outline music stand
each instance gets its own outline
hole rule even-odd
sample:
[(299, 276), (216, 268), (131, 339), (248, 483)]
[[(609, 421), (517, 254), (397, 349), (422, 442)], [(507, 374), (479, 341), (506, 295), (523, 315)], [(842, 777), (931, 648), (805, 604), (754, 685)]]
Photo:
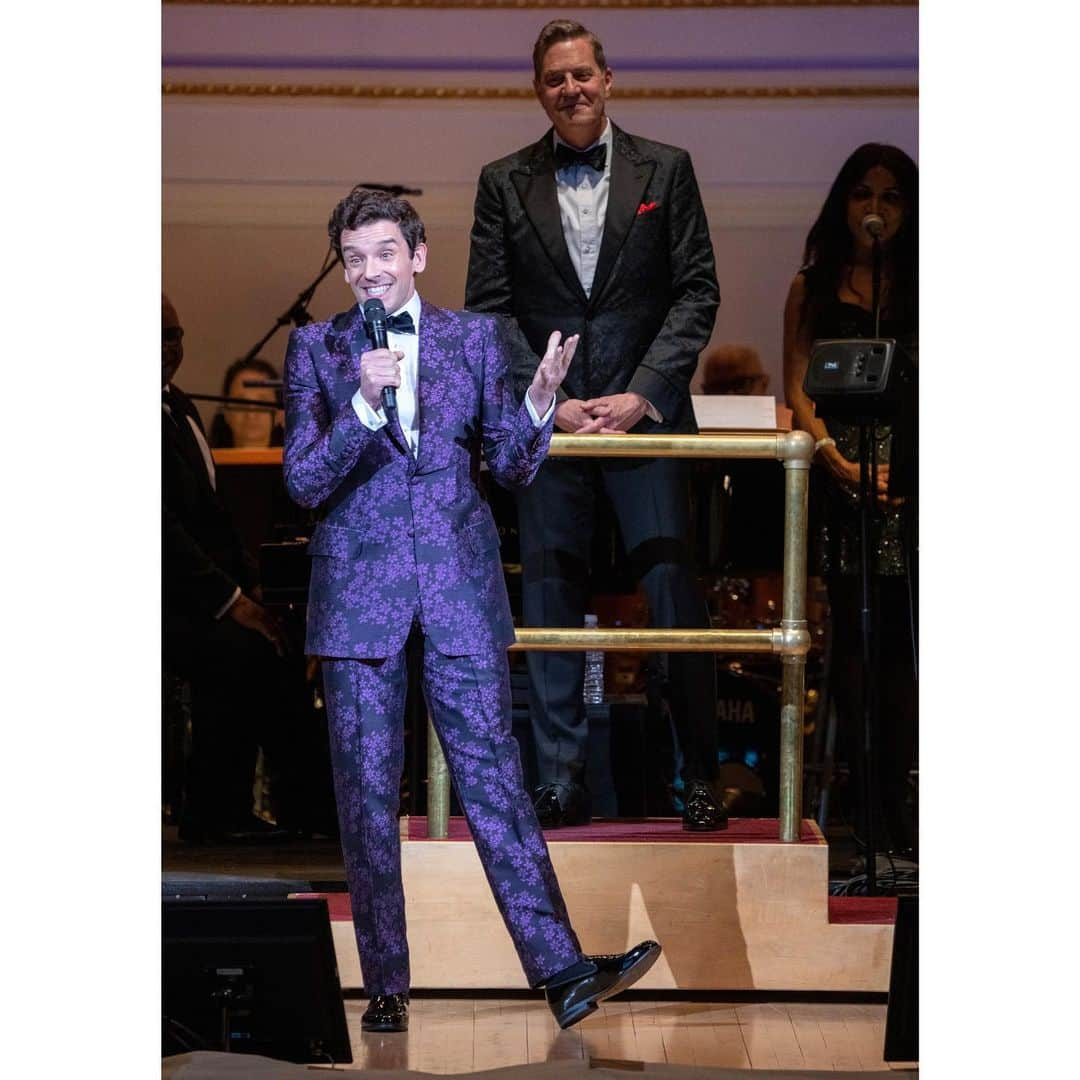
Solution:
[(297, 1063), (349, 1063), (352, 1057), (326, 902), (321, 899), (276, 900), (175, 900), (163, 902), (163, 1055), (198, 1050), (217, 1050), (260, 1055)]

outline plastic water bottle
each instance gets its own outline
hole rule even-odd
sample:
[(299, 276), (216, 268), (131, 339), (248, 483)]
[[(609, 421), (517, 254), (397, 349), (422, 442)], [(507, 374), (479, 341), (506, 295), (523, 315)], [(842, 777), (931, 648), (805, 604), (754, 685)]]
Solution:
[[(586, 705), (601, 705), (604, 700), (604, 651), (585, 651), (584, 700)], [(586, 614), (584, 624), (586, 629), (596, 630), (598, 626), (597, 616), (593, 614)]]

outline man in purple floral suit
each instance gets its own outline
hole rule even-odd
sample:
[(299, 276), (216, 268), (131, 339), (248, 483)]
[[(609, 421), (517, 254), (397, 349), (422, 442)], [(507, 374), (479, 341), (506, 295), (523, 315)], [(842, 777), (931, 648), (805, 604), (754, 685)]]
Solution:
[[(342, 843), (363, 978), (372, 1002), (363, 1017), (364, 1030), (397, 1031), (407, 1028), (409, 965), (397, 819), (399, 784), (404, 758), (405, 641), (415, 624), (423, 634), (423, 684), (434, 724), (491, 888), (532, 987), (544, 987), (553, 1013), (566, 1028), (645, 974), (661, 951), (654, 941), (614, 956), (585, 956), (574, 933), (522, 775), (517, 745), (510, 733), (510, 693), (506, 648), (514, 639), (494, 520), (475, 483), (482, 455), (497, 482), (512, 489), (528, 485), (546, 454), (552, 430), (555, 397), (578, 342), (554, 331), (522, 403), (513, 399), (499, 321), (491, 316), (446, 311), (421, 301), (413, 282), (428, 258), (423, 223), (406, 201), (356, 187), (335, 209), (327, 228), (358, 304), (342, 315), (292, 332), (285, 369), (286, 430), (284, 465), (287, 488), (297, 503), (324, 512), (308, 546), (312, 561), (306, 649), (322, 661)], [(375, 298), (390, 315), (387, 348), (375, 348), (362, 307)], [(395, 389), (397, 408), (383, 407), (383, 389)]]

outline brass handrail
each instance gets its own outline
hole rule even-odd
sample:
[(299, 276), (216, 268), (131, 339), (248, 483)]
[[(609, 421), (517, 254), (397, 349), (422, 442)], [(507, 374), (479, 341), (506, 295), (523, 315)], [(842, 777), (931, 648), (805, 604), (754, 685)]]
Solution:
[[(805, 615), (809, 467), (814, 447), (809, 433), (799, 432), (738, 432), (698, 435), (553, 435), (549, 454), (553, 457), (640, 457), (769, 459), (782, 461), (785, 471), (785, 508), (782, 616), (779, 630), (518, 628), (512, 651), (533, 650), (556, 651), (584, 650), (730, 652), (779, 654), (782, 667), (780, 754), (779, 837), (782, 842), (799, 841), (803, 744), (802, 712), (805, 689), (805, 663), (810, 641)], [(438, 740), (429, 717), (428, 837), (446, 838), (449, 814), (449, 776)]]

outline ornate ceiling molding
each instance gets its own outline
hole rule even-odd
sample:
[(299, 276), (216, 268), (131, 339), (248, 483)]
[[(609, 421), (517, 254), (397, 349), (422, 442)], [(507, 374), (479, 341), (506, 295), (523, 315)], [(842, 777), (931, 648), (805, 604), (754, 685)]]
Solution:
[(918, 0), (163, 0), (163, 4), (182, 5), (268, 7), (307, 7), (429, 9), (508, 9), (512, 10), (577, 9), (767, 8), (774, 7), (796, 8), (805, 7), (918, 7)]
[[(294, 98), (433, 100), (534, 100), (534, 93), (530, 87), (361, 86), (344, 84), (226, 83), (181, 82), (171, 81), (162, 84), (162, 95), (178, 97)], [(639, 100), (650, 99), (671, 100), (694, 99), (745, 100), (756, 99), (897, 98), (914, 99), (918, 98), (918, 88), (912, 85), (896, 86), (808, 86), (645, 87), (622, 89), (612, 95), (612, 100)]]

